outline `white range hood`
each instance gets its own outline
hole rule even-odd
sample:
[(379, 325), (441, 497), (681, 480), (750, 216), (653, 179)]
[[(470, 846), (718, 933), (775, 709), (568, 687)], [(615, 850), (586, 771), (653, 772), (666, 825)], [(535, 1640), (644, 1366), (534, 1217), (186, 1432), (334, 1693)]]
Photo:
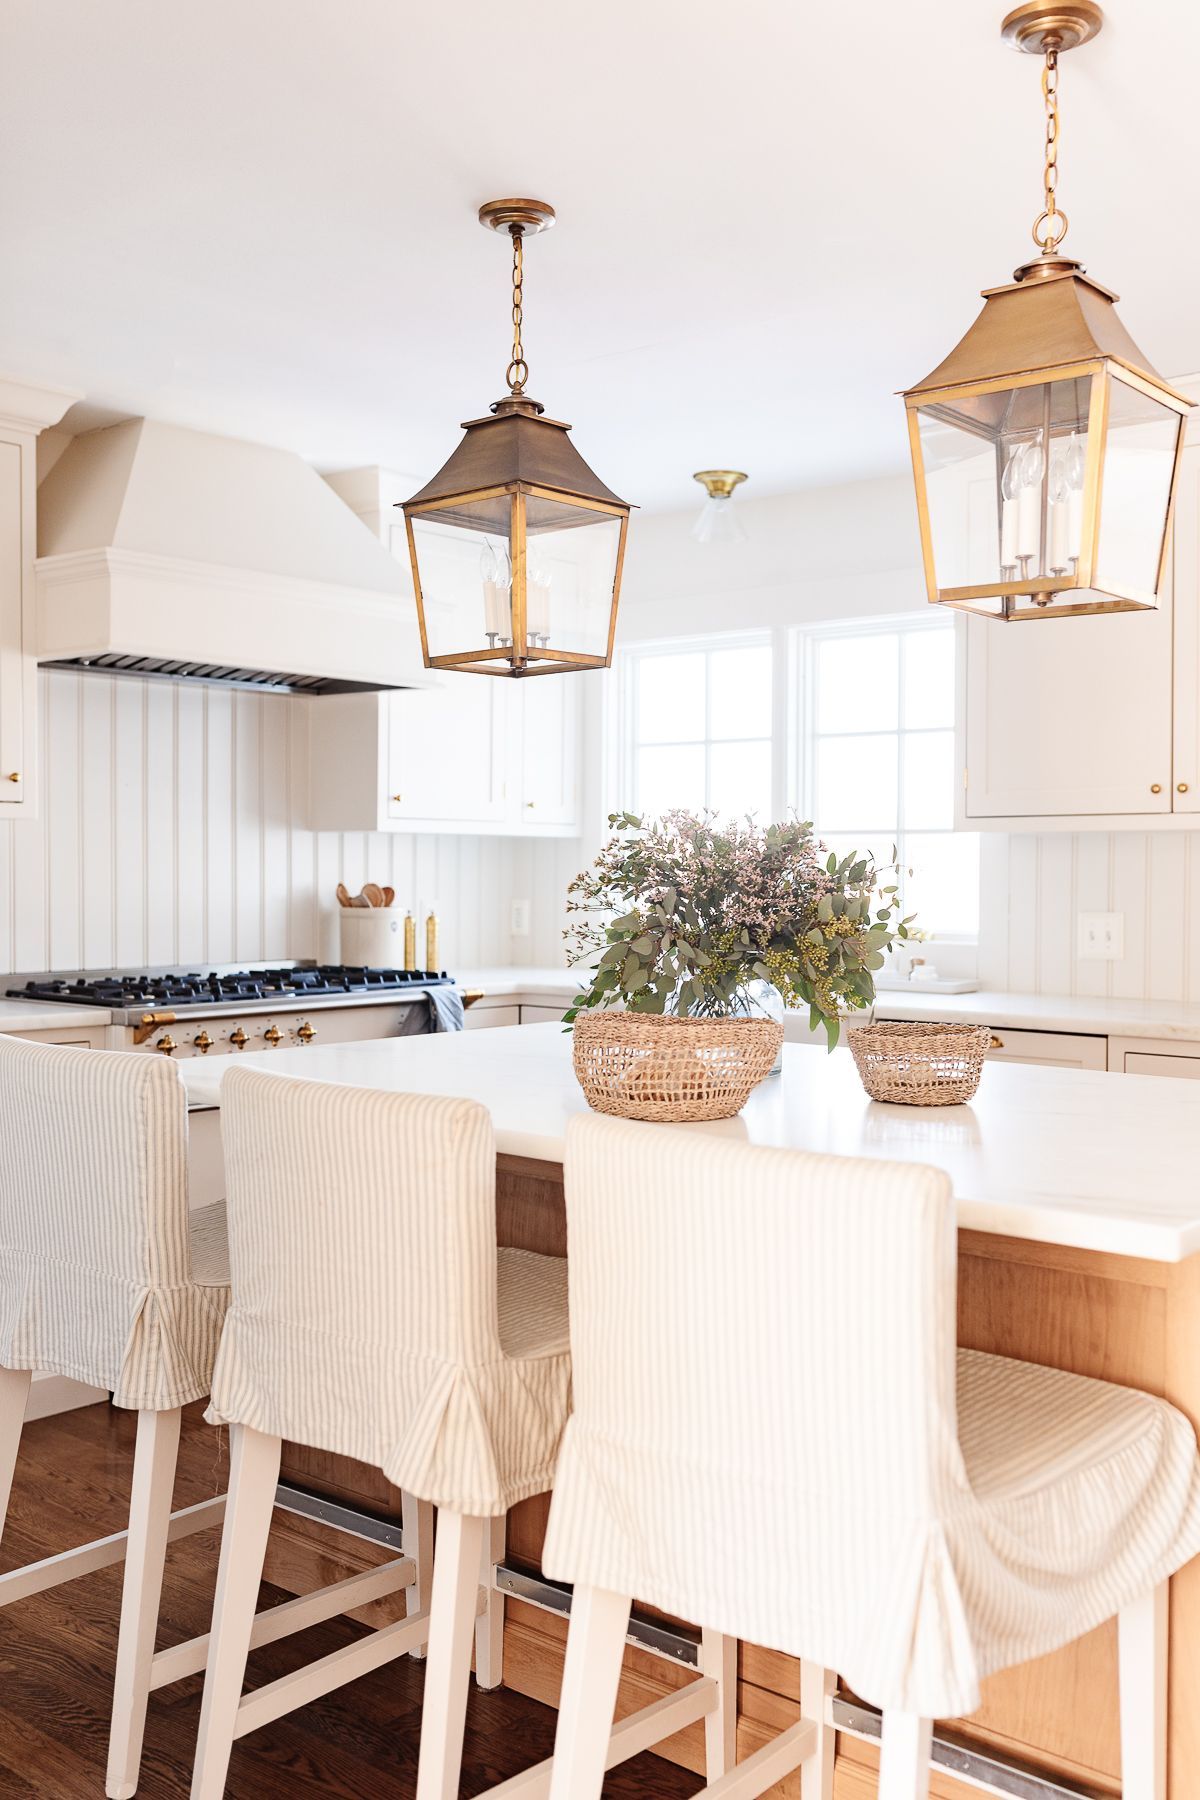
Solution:
[(38, 489), (37, 659), (44, 664), (316, 694), (432, 685), (422, 662), (409, 574), (320, 476), (297, 455), (281, 450), (139, 418), (74, 437)]

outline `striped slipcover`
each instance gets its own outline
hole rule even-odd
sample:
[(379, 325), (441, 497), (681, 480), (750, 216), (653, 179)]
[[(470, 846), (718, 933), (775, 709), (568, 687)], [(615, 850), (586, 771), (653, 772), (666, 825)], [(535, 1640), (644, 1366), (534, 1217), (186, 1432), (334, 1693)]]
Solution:
[(120, 1407), (167, 1411), (206, 1395), (229, 1298), (223, 1206), (188, 1213), (186, 1101), (176, 1068), (162, 1057), (38, 1045), (0, 1036), (0, 1367), (60, 1374), (110, 1391)]
[(542, 1565), (549, 1576), (611, 1589), (715, 1629), (837, 1669), (853, 1689), (880, 1706), (938, 1718), (974, 1710), (984, 1674), (1046, 1652), (1085, 1632), (1152, 1587), (1200, 1551), (1200, 1472), (1191, 1424), (1162, 1400), (1093, 1379), (956, 1349), (956, 1233), (949, 1181), (934, 1169), (749, 1147), (695, 1132), (589, 1117), (570, 1122), (566, 1167), (575, 1406), (561, 1454)]
[(239, 1066), (224, 1076), (221, 1093), (234, 1299), (213, 1380), (210, 1421), (236, 1423), (378, 1466), (398, 1486), (423, 1500), (474, 1516), (499, 1516), (518, 1500), (550, 1488), (571, 1395), (564, 1262), (496, 1246), (494, 1136), (488, 1111), (468, 1099), (397, 1095), (278, 1077)]

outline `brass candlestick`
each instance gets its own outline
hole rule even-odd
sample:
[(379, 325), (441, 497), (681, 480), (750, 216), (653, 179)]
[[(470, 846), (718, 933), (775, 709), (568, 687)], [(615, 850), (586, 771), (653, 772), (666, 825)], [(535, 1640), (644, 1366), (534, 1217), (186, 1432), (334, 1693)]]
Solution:
[(437, 973), (439, 966), (438, 931), (438, 920), (435, 912), (431, 911), (427, 916), (426, 925), (426, 943), (425, 970), (430, 973)]
[(405, 970), (415, 970), (416, 966), (415, 949), (415, 920), (410, 910), (406, 915), (404, 923), (404, 951), (403, 966)]

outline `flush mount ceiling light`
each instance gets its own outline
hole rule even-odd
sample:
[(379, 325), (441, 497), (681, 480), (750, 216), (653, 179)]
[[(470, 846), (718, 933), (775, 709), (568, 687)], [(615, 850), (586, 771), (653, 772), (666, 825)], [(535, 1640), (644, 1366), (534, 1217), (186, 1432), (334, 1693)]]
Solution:
[(745, 473), (733, 470), (705, 470), (694, 473), (693, 479), (705, 487), (707, 498), (692, 529), (692, 536), (702, 544), (725, 543), (740, 543), (746, 540), (745, 526), (731, 504), (735, 488), (749, 478)]
[(492, 405), (489, 416), (464, 423), (464, 437), (442, 469), (404, 507), (425, 666), (515, 677), (605, 667), (611, 663), (630, 506), (603, 484), (583, 460), (568, 437), (569, 425), (543, 417), (544, 407), (524, 393), (529, 373), (522, 345), (524, 239), (554, 225), (555, 211), (546, 203), (524, 198), (489, 202), (478, 211), (481, 224), (510, 236), (513, 250), (512, 355), (507, 368), (508, 395)]
[(1040, 255), (1015, 270), (1012, 284), (984, 291), (985, 307), (965, 337), (933, 373), (905, 394), (929, 600), (1008, 621), (1157, 607), (1188, 402), (1151, 368), (1116, 316), (1113, 295), (1060, 250), (1069, 223), (1058, 203), (1058, 56), (1097, 35), (1104, 18), (1095, 0), (1034, 0), (1006, 16), (1001, 34), (1015, 48), (1043, 56), (1042, 88), (1046, 121), (1043, 207), (1032, 230)]

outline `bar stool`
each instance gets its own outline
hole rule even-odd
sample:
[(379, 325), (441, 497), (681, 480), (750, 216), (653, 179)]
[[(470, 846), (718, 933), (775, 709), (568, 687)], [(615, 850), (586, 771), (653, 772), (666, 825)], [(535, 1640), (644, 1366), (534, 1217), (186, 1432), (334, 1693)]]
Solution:
[(575, 1582), (550, 1800), (598, 1800), (630, 1597), (802, 1658), (802, 1719), (703, 1792), (716, 1800), (746, 1800), (798, 1767), (804, 1800), (829, 1800), (833, 1779), (832, 1670), (883, 1709), (881, 1800), (925, 1800), (933, 1718), (972, 1712), (984, 1676), (1062, 1646), (1115, 1614), (1119, 1620), (1123, 1800), (1164, 1800), (1166, 1739), (1167, 1578), (1200, 1551), (1200, 1463), (1190, 1422), (1159, 1398), (1052, 1369), (956, 1349), (956, 1232), (949, 1180), (934, 1169), (747, 1147), (698, 1133), (591, 1117), (571, 1121), (566, 1162), (575, 1405), (562, 1448), (542, 1566), (548, 1577)]
[(0, 1134), (0, 1528), (3, 1532), (33, 1372), (57, 1374), (111, 1391), (113, 1404), (138, 1411), (128, 1530), (0, 1575), (0, 1607), (126, 1559), (105, 1792), (115, 1800), (127, 1800), (136, 1790), (149, 1692), (169, 1678), (154, 1646), (167, 1543), (221, 1522), (224, 1495), (172, 1514), (171, 1503), (183, 1406), (206, 1395), (229, 1296), (223, 1206), (188, 1213), (185, 1095), (176, 1070), (161, 1058), (36, 1045), (0, 1036), (0, 1088), (4, 1124)]
[[(418, 1785), (419, 1800), (453, 1800), (458, 1791), (472, 1644), (481, 1687), (500, 1683), (504, 1604), (494, 1580), (508, 1507), (550, 1488), (570, 1400), (565, 1264), (559, 1259), (496, 1247), (494, 1138), (488, 1112), (470, 1100), (385, 1094), (280, 1077), (239, 1066), (225, 1075), (221, 1092), (234, 1297), (215, 1370), (209, 1420), (231, 1424), (230, 1486), (192, 1791), (194, 1800), (219, 1800), (235, 1738), (428, 1641)], [(418, 1612), (243, 1698), (241, 1693), (284, 1438), (377, 1466), (404, 1491), (440, 1508), (431, 1595), (426, 1589)]]

